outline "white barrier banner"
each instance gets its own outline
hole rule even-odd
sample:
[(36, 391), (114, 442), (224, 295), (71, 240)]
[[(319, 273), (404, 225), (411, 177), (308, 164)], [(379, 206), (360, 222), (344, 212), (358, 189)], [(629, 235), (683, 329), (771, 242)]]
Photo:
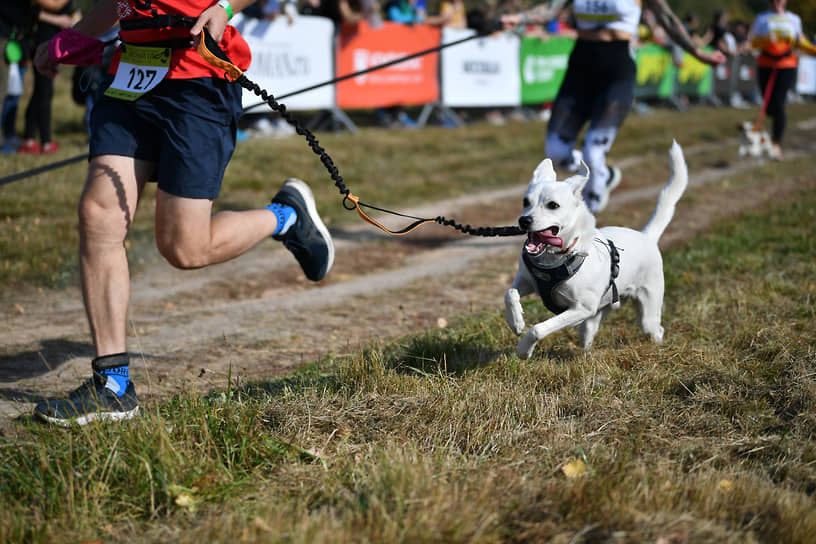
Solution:
[[(510, 33), (503, 33), (499, 35), (476, 39), (444, 49), (441, 53), (441, 92), (443, 105), (453, 107), (473, 107), (516, 106), (521, 104), (520, 43), (517, 35)], [(473, 30), (443, 29), (442, 38), (443, 45), (475, 34)]]
[[(329, 18), (314, 16), (298, 16), (290, 26), (282, 15), (273, 21), (255, 19), (237, 14), (231, 23), (237, 28), (249, 45), (252, 55), (252, 62), (246, 73), (247, 77), (276, 97), (303, 89), (334, 78), (333, 53), (334, 25)], [(289, 110), (307, 110), (330, 109), (335, 104), (334, 85), (328, 85), (281, 100)], [(242, 99), (244, 108), (260, 103), (261, 99), (251, 91), (244, 89)], [(257, 113), (271, 110), (267, 104), (251, 110)]]
[(802, 55), (799, 60), (799, 66), (797, 76), (797, 80), (796, 91), (801, 94), (810, 95), (816, 95), (816, 58), (810, 56)]

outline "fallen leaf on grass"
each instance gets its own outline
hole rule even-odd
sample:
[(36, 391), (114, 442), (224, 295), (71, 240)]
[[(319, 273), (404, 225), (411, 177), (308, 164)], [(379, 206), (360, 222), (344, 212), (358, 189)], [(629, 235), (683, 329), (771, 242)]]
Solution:
[(586, 464), (580, 460), (575, 460), (565, 464), (560, 467), (565, 476), (569, 478), (575, 478), (587, 472)]
[(723, 492), (728, 492), (732, 491), (733, 487), (733, 481), (729, 479), (722, 479), (718, 482), (717, 487), (718, 491)]

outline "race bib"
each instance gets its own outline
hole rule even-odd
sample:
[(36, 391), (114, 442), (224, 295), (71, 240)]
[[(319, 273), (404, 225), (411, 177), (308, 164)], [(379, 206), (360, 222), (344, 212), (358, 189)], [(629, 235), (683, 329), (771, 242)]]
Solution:
[(125, 44), (114, 79), (104, 94), (111, 97), (128, 101), (134, 101), (157, 86), (165, 77), (169, 70), (172, 49), (165, 47), (145, 47)]

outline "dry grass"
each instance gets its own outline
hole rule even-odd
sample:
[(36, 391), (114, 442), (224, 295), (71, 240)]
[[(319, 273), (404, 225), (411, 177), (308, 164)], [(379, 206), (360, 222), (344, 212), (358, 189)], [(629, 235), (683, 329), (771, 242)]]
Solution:
[[(582, 353), (571, 330), (542, 340), (532, 361), (520, 361), (500, 310), (459, 315), (448, 327), (378, 345), (348, 356), (324, 358), (286, 378), (254, 384), (226, 378), (223, 388), (203, 395), (196, 391), (147, 405), (145, 417), (122, 425), (96, 425), (62, 432), (22, 420), (0, 442), (0, 542), (529, 542), (694, 542), (811, 542), (816, 530), (816, 334), (813, 330), (816, 256), (814, 176), (804, 174), (798, 162), (761, 168), (732, 183), (734, 197), (786, 175), (800, 175), (802, 190), (782, 198), (769, 198), (762, 210), (707, 229), (689, 242), (664, 253), (668, 294), (665, 306), (666, 343), (653, 346), (636, 328), (631, 307), (611, 314), (590, 353)], [(539, 157), (542, 126), (515, 124), (504, 128), (476, 127), (455, 133), (470, 169), (448, 152), (450, 132), (428, 131), (428, 159), (411, 163), (382, 158), (402, 148), (407, 134), (327, 135), (325, 143), (349, 179), (387, 204), (456, 194), (473, 182), (495, 187), (524, 178)], [(29, 237), (2, 285), (40, 286), (70, 272), (70, 265), (48, 261), (44, 276), (35, 275), (43, 246), (65, 259), (57, 231), (68, 229), (78, 185), (56, 175), (0, 189), (3, 218), (0, 239), (4, 260), (23, 234)], [(663, 112), (629, 122), (617, 145), (621, 155), (654, 154), (664, 162), (663, 124), (675, 123), (687, 146), (730, 135), (730, 118), (741, 113), (707, 110), (680, 117)], [(241, 206), (262, 198), (268, 170), (324, 179), (299, 140), (276, 143), (273, 158), (260, 142), (238, 150), (230, 202)], [(475, 281), (491, 281), (507, 271), (507, 263), (487, 262)], [(132, 244), (149, 244), (150, 213), (143, 213)], [(539, 301), (524, 303), (530, 320), (547, 316)], [(634, 179), (665, 177), (645, 167)], [(318, 198), (329, 200), (333, 194), (329, 184)], [(445, 184), (424, 183), (437, 175)]]
[[(520, 362), (514, 355), (515, 341), (499, 311), (461, 317), (448, 328), (410, 337), (338, 360), (326, 359), (280, 381), (240, 384), (204, 397), (192, 393), (151, 408), (144, 418), (123, 426), (100, 426), (63, 432), (22, 424), (17, 437), (2, 439), (0, 541), (75, 541), (79, 540), (206, 542), (810, 542), (816, 531), (816, 446), (816, 358), (814, 354), (814, 194), (809, 189), (795, 203), (732, 221), (665, 256), (668, 290), (665, 345), (654, 346), (637, 331), (631, 307), (612, 313), (591, 353), (580, 352), (570, 331), (543, 340), (534, 359)], [(545, 314), (538, 302), (529, 301), (526, 310), (533, 318)], [(485, 275), (498, 271), (498, 264), (487, 264)]]

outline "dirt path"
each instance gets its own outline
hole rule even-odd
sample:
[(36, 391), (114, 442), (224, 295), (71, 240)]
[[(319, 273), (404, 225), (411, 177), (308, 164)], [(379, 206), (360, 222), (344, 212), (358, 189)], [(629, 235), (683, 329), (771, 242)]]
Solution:
[[(151, 263), (133, 277), (129, 348), (134, 355), (133, 372), (142, 397), (163, 396), (192, 386), (200, 390), (225, 386), (227, 373), (253, 380), (285, 373), (329, 353), (342, 356), (378, 339), (383, 340), (434, 327), (463, 312), (501, 309), (503, 296), (515, 273), (520, 238), (472, 238), (435, 226), (413, 237), (389, 240), (364, 223), (334, 231), (338, 261), (326, 281), (313, 285), (302, 278), (292, 257), (277, 244), (265, 244), (237, 260), (198, 271), (175, 271), (155, 255), (147, 260)], [(70, 390), (86, 377), (92, 352), (78, 289), (43, 293), (0, 307), (0, 335), (4, 340), (0, 358), (0, 432), (10, 418), (29, 411), (40, 398)], [(768, 197), (769, 187), (743, 189), (737, 201), (725, 190), (681, 207), (661, 242), (664, 247), (693, 237), (721, 218), (758, 205)], [(427, 205), (426, 209), (404, 210), (411, 215), (432, 216), (442, 214), (478, 224), (514, 224), (526, 183), (500, 190)], [(665, 179), (616, 191), (599, 223), (637, 226), (649, 215)], [(756, 161), (744, 161), (727, 167), (690, 171), (690, 196), (701, 188), (756, 167)], [(775, 198), (794, 192), (801, 182), (793, 178), (773, 187)], [(709, 149), (685, 149), (687, 158)], [(619, 162), (625, 168), (643, 159), (633, 158)], [(798, 155), (816, 155), (815, 149), (799, 150)], [(812, 121), (800, 123), (799, 130), (807, 130)], [(721, 146), (735, 147), (735, 142), (722, 142)]]

